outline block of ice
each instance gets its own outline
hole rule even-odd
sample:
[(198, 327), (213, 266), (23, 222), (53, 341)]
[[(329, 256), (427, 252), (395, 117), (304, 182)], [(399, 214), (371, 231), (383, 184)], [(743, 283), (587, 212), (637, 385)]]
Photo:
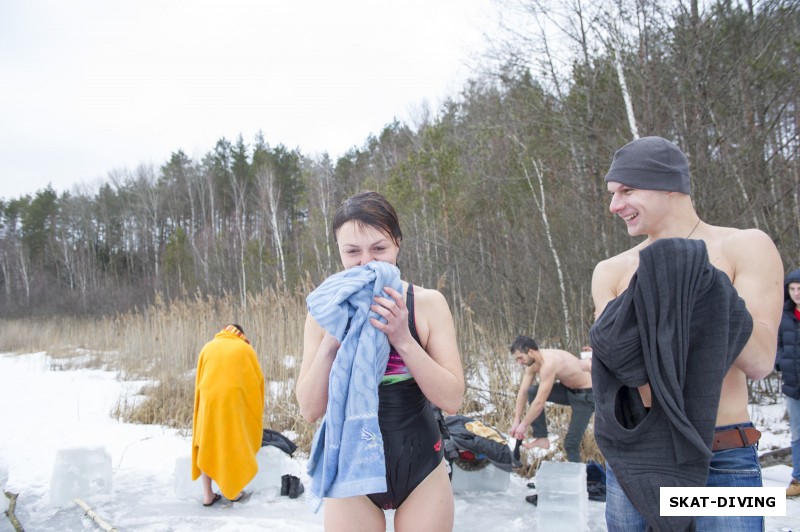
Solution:
[(541, 463), (535, 477), (536, 489), (538, 497), (537, 509), (539, 530), (552, 530), (556, 523), (560, 523), (559, 528), (573, 530), (585, 530), (588, 512), (588, 496), (586, 484), (586, 466), (582, 463), (558, 462), (545, 461)]
[(57, 506), (61, 506), (71, 502), (75, 497), (84, 498), (94, 495), (111, 493), (112, 484), (112, 476), (111, 457), (104, 447), (94, 448), (71, 448), (61, 449), (56, 452), (55, 462), (51, 479), (50, 494), (51, 503)]
[(537, 493), (547, 490), (552, 491), (572, 493), (586, 492), (586, 465), (582, 463), (563, 462), (543, 461), (540, 465), (535, 476), (537, 489)]
[[(275, 446), (269, 445), (260, 448), (256, 455), (258, 466), (258, 473), (244, 489), (259, 492), (259, 498), (264, 498), (268, 500), (273, 500), (279, 496), (282, 475), (287, 474), (299, 475), (300, 466), (285, 453)], [(174, 489), (176, 497), (182, 498), (187, 497), (199, 498), (203, 496), (202, 482), (199, 477), (196, 481), (191, 481), (191, 460), (189, 456), (176, 458), (174, 478)], [(212, 488), (216, 493), (220, 492), (216, 482), (212, 481)]]
[(8, 481), (9, 471), (8, 464), (0, 457), (0, 514), (1, 514), (7, 511), (9, 504), (9, 499), (3, 494), (6, 490), (6, 485)]
[[(190, 497), (197, 498), (203, 498), (203, 493), (202, 482), (200, 478), (192, 482), (191, 473), (191, 457), (187, 455), (188, 456), (178, 457), (175, 462), (174, 475), (174, 492), (176, 497), (181, 498), (186, 498)], [(212, 490), (219, 494), (218, 486), (212, 480)]]
[(5, 487), (8, 481), (9, 473), (9, 469), (8, 465), (2, 457), (0, 457), (0, 488), (5, 492)]
[(454, 493), (477, 492), (504, 492), (508, 489), (510, 478), (510, 473), (502, 470), (490, 463), (481, 469), (472, 471), (468, 471), (463, 469), (455, 463), (452, 466), (452, 473), (451, 482)]
[(258, 472), (252, 481), (248, 484), (247, 489), (257, 490), (268, 500), (272, 500), (278, 497), (280, 493), (282, 475), (287, 474), (296, 474), (296, 470), (293, 466), (292, 459), (284, 452), (277, 447), (272, 445), (268, 445), (260, 448), (256, 455), (258, 466)]
[(553, 511), (544, 511), (537, 509), (537, 530), (545, 532), (550, 531), (575, 531), (580, 532), (587, 530), (587, 516), (574, 509)]

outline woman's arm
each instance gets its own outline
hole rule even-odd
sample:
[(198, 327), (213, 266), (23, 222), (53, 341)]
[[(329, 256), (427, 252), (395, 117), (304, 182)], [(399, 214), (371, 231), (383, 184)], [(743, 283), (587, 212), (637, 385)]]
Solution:
[(307, 422), (314, 422), (324, 415), (327, 407), (328, 393), (328, 384), (331, 368), (340, 344), (335, 337), (322, 329), (309, 313), (305, 321), (303, 358), (299, 374), (297, 379), (295, 391), (301, 414)]

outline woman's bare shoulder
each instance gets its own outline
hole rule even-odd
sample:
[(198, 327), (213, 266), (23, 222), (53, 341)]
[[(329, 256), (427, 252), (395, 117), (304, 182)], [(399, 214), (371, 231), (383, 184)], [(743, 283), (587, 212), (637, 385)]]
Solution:
[(443, 294), (439, 291), (435, 289), (426, 288), (418, 285), (414, 285), (414, 297), (415, 301), (423, 305), (430, 305), (434, 306), (443, 304), (447, 306), (447, 302)]
[(443, 330), (443, 327), (448, 330), (454, 326), (452, 315), (449, 305), (445, 297), (440, 291), (433, 289), (429, 289), (414, 285), (414, 291), (415, 309), (417, 328), (420, 335), (423, 340), (423, 345), (427, 344), (427, 335), (432, 330)]

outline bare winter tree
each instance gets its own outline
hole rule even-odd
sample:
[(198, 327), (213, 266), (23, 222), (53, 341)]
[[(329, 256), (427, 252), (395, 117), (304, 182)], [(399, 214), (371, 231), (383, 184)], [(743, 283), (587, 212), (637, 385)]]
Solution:
[(256, 169), (255, 180), (261, 204), (267, 207), (268, 218), (272, 234), (272, 242), (278, 257), (281, 276), (281, 280), (285, 284), (287, 280), (286, 264), (283, 246), (283, 228), (280, 221), (279, 208), (280, 196), (281, 192), (274, 172), (268, 164)]
[(234, 202), (234, 224), (236, 231), (238, 243), (239, 289), (239, 295), (242, 307), (246, 307), (246, 302), (248, 289), (247, 284), (247, 273), (245, 255), (248, 240), (247, 223), (247, 202), (248, 198), (247, 183), (245, 179), (238, 179), (231, 173), (231, 186)]

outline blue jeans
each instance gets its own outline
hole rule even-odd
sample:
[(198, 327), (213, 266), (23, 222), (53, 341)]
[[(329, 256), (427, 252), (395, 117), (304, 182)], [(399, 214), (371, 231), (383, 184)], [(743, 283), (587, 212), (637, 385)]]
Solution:
[[(714, 452), (711, 460), (706, 487), (762, 487), (761, 471), (758, 459), (756, 442), (753, 446)], [(644, 531), (648, 528), (646, 521), (627, 498), (611, 468), (606, 466), (606, 520), (608, 532), (625, 532)], [(698, 516), (696, 520), (698, 532), (714, 531), (727, 532), (748, 532), (764, 531), (764, 516)], [(738, 425), (732, 425), (716, 428), (726, 429), (738, 426), (752, 426), (752, 422)]]
[(792, 476), (795, 480), (800, 481), (800, 400), (785, 396), (787, 408), (789, 415), (791, 439), (791, 452), (793, 467)]

